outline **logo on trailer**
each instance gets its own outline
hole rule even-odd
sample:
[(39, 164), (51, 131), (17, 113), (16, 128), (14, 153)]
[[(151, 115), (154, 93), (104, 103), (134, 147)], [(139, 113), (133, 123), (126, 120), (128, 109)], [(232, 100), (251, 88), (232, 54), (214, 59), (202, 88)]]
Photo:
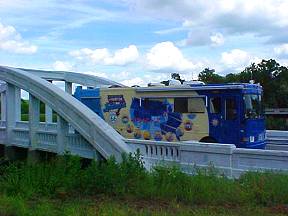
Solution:
[(119, 114), (121, 109), (126, 107), (126, 103), (124, 98), (123, 95), (108, 95), (108, 101), (105, 105), (105, 108), (102, 110), (105, 112), (110, 112), (112, 110), (117, 110), (116, 113), (117, 117)]

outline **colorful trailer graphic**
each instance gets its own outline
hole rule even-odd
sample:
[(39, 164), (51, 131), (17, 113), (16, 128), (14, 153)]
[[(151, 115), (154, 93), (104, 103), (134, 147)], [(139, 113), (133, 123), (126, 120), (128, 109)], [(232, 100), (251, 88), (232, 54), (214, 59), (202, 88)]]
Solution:
[[(94, 94), (89, 90), (77, 88), (74, 96), (93, 110), (113, 127), (122, 135), (127, 138), (163, 141), (181, 141), (194, 140), (208, 142), (233, 143), (238, 147), (259, 148), (264, 148), (265, 144), (263, 137), (265, 132), (264, 121), (261, 111), (258, 106), (260, 106), (262, 90), (261, 86), (253, 84), (227, 84), (223, 85), (211, 85), (179, 87), (158, 87), (153, 89), (153, 87), (141, 88), (118, 88), (94, 89)], [(93, 96), (99, 98), (92, 103), (87, 98), (88, 94), (92, 101)], [(251, 109), (254, 114), (249, 116)], [(253, 97), (254, 101), (248, 101)], [(257, 95), (252, 97), (250, 95)]]

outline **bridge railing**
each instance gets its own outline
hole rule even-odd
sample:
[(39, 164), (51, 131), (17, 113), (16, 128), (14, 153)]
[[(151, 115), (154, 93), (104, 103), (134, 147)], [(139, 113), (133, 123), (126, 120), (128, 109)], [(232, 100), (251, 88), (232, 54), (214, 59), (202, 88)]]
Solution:
[[(178, 165), (184, 172), (194, 174), (197, 167), (202, 168), (215, 167), (219, 172), (224, 174), (229, 177), (239, 177), (243, 172), (250, 171), (265, 171), (277, 170), (288, 171), (288, 151), (243, 149), (239, 149), (230, 144), (200, 143), (195, 141), (181, 142), (171, 142), (128, 139), (124, 140), (134, 153), (138, 148), (145, 162), (145, 167), (149, 169), (156, 165)], [(86, 158), (93, 158), (97, 157), (97, 153), (91, 144), (78, 133), (67, 133), (66, 137), (68, 141), (64, 148), (71, 153)], [(58, 153), (57, 140), (57, 130), (53, 124), (50, 124), (49, 130), (38, 127), (36, 134), (38, 142), (36, 148), (39, 150)], [(13, 130), (13, 139), (12, 144), (19, 147), (29, 148), (29, 129), (27, 122), (21, 122)], [(5, 138), (5, 124), (0, 121), (0, 144)], [(282, 132), (277, 132), (273, 134), (282, 134)], [(269, 131), (269, 134), (274, 133)]]
[(229, 177), (233, 177), (237, 178), (246, 171), (269, 171), (273, 170), (278, 171), (280, 170), (288, 172), (288, 150), (287, 152), (271, 150), (247, 149), (240, 149), (230, 144), (200, 143), (195, 141), (171, 143), (171, 142), (148, 141), (144, 140), (136, 140), (130, 139), (125, 142), (131, 144), (134, 150), (139, 149), (146, 162), (146, 167), (150, 168), (158, 164), (163, 165), (171, 164), (178, 165), (184, 172), (194, 174), (198, 168), (216, 168), (219, 174), (223, 174)]

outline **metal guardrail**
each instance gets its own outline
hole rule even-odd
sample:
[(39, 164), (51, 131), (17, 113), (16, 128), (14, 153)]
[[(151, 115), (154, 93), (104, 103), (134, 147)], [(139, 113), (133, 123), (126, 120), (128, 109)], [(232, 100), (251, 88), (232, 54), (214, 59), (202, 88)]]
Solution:
[(267, 137), (267, 142), (266, 149), (271, 150), (275, 150), (288, 151), (288, 131), (282, 131), (272, 130), (268, 130), (266, 131)]
[(266, 108), (265, 110), (265, 114), (268, 115), (287, 115), (288, 113), (288, 108)]

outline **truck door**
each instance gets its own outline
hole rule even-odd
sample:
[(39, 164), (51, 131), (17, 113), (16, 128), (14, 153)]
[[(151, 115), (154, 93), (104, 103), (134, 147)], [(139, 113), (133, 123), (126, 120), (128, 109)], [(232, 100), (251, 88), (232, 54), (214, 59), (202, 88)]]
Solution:
[(238, 144), (239, 140), (240, 126), (240, 115), (239, 96), (225, 96), (223, 97), (222, 98), (222, 109), (222, 114), (223, 116), (221, 124), (222, 139), (221, 140), (222, 143), (233, 144)]
[(217, 142), (221, 142), (221, 128), (223, 116), (222, 100), (221, 95), (213, 95), (213, 96), (209, 98), (209, 136), (213, 137)]

